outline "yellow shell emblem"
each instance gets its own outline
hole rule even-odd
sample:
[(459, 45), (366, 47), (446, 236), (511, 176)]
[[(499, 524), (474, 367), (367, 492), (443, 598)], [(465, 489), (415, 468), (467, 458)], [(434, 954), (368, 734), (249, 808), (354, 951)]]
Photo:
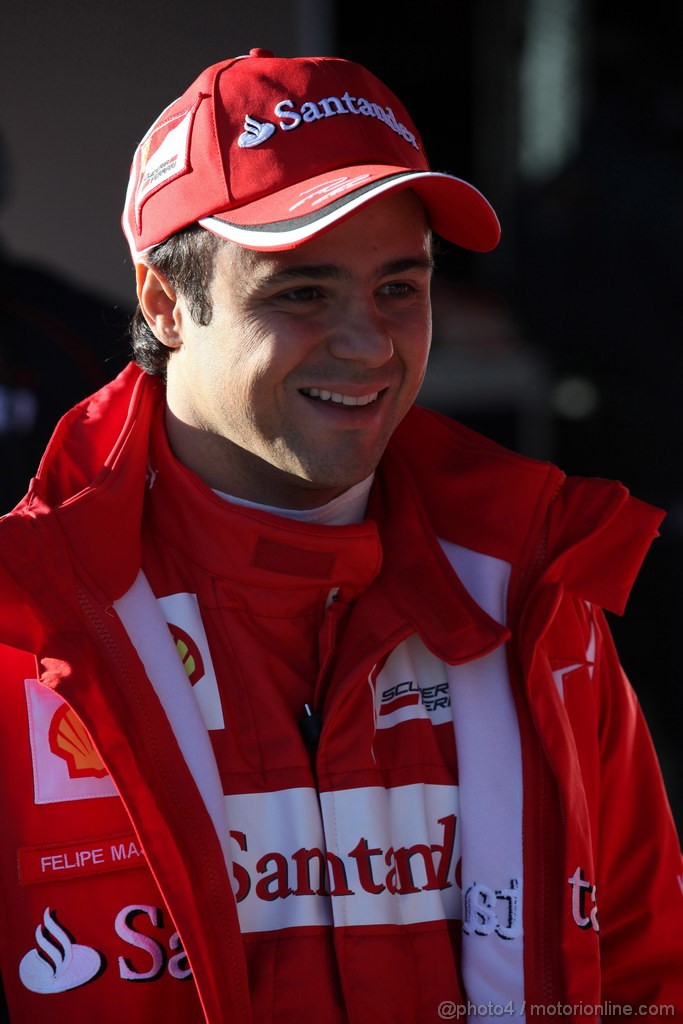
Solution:
[(194, 685), (204, 676), (205, 672), (202, 655), (196, 642), (185, 630), (173, 623), (168, 623), (168, 627), (175, 642), (176, 648), (181, 659), (185, 671), (190, 681)]
[(54, 714), (49, 731), (49, 745), (53, 753), (65, 761), (71, 778), (95, 777), (100, 778), (108, 774), (87, 730), (73, 710), (68, 705), (64, 705)]

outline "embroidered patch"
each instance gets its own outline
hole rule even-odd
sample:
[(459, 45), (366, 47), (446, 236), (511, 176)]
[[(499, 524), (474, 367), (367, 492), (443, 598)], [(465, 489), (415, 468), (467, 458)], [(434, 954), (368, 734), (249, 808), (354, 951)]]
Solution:
[(76, 877), (138, 867), (145, 862), (144, 854), (135, 835), (110, 838), (20, 848), (18, 852), (20, 883), (25, 886), (45, 881), (66, 880)]
[(207, 729), (216, 731), (225, 727), (218, 686), (207, 639), (196, 595), (189, 593), (176, 593), (157, 599), (163, 615), (168, 624), (184, 668), (193, 686), (194, 693)]
[(25, 686), (33, 767), (35, 804), (48, 804), (83, 799), (116, 796), (117, 792), (99, 757), (85, 728), (69, 706), (55, 693), (35, 680), (25, 680)]
[(376, 720), (376, 729), (387, 729), (406, 721), (420, 719), (429, 720), (435, 725), (451, 722), (451, 702), (450, 691), (444, 663), (428, 651), (417, 636), (412, 636), (398, 646), (392, 653), (374, 680)]
[(522, 921), (521, 884), (519, 879), (512, 878), (508, 886), (495, 890), (481, 883), (474, 883), (468, 887), (464, 895), (464, 910), (463, 931), (468, 935), (472, 934), (483, 936), (494, 934), (505, 940), (517, 939), (523, 934)]
[(581, 929), (592, 929), (596, 932), (600, 931), (596, 898), (596, 886), (585, 878), (581, 867), (578, 865), (573, 875), (567, 881), (571, 888), (571, 904), (573, 920)]
[(22, 958), (19, 968), (20, 979), (25, 987), (35, 993), (50, 994), (68, 991), (80, 987), (97, 977), (104, 965), (104, 956), (92, 947), (77, 944), (57, 922), (54, 912), (46, 908), (43, 918), (43, 924), (38, 926), (35, 935), (38, 949), (32, 949)]
[(294, 788), (267, 793), (233, 794), (225, 798), (230, 828), (231, 872), (242, 933), (247, 933), (342, 923), (346, 926), (389, 925), (460, 919), (462, 906), (459, 788), (455, 786), (413, 784), (395, 787), (363, 787), (318, 793), (312, 788)]
[(261, 122), (247, 114), (244, 123), (244, 131), (238, 138), (238, 146), (241, 148), (251, 148), (259, 145), (271, 137), (275, 131), (275, 126), (269, 122)]
[(189, 156), (189, 142), (193, 123), (201, 98), (192, 107), (181, 112), (154, 127), (140, 145), (139, 152), (139, 167), (135, 192), (135, 213), (138, 230), (141, 224), (142, 208), (147, 199), (165, 185), (190, 171)]
[(298, 108), (292, 98), (286, 98), (277, 103), (274, 109), (274, 115), (279, 119), (278, 124), (281, 130), (287, 132), (294, 130), (303, 124), (309, 124), (332, 117), (348, 115), (360, 116), (377, 120), (406, 141), (416, 150), (421, 150), (416, 137), (403, 123), (398, 121), (391, 107), (378, 104), (363, 97), (351, 97), (347, 91), (342, 97), (334, 96), (325, 97), (317, 101), (307, 100)]

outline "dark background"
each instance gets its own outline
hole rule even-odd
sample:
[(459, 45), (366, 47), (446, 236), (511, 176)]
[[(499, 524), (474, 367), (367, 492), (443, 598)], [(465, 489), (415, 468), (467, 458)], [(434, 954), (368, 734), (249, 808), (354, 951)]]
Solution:
[[(4, 487), (1, 512), (9, 509), (24, 491), (56, 416), (118, 369), (126, 357), (125, 324), (133, 298), (132, 270), (118, 224), (130, 159), (137, 141), (162, 108), (208, 64), (259, 44), (285, 54), (324, 52), (362, 61), (395, 89), (414, 115), (434, 167), (472, 180), (491, 200), (503, 222), (503, 242), (487, 257), (445, 250), (435, 291), (434, 371), (422, 397), (506, 444), (556, 462), (568, 473), (619, 478), (637, 495), (666, 509), (669, 515), (633, 593), (626, 620), (611, 620), (623, 661), (650, 720), (679, 825), (683, 822), (679, 640), (682, 627), (683, 508), (680, 242), (683, 223), (683, 78), (681, 53), (683, 5), (654, 0), (643, 6), (599, 0), (423, 0), (419, 3), (260, 2), (246, 8), (211, 0), (188, 4), (163, 0), (46, 4), (30, 0), (3, 13), (0, 129), (7, 145), (2, 172), (0, 327), (0, 450)], [(525, 159), (531, 50), (539, 46), (539, 9), (548, 34), (550, 72), (569, 54), (564, 92), (536, 90), (536, 101), (552, 135), (556, 118), (568, 118), (573, 128), (559, 157), (543, 165)]]
[[(422, 0), (418, 7), (398, 5), (405, 18), (385, 18), (369, 32), (362, 2), (345, 2), (339, 25), (339, 51), (370, 66), (405, 98), (425, 140), (432, 164), (474, 181), (494, 203), (503, 224), (503, 241), (495, 254), (485, 257), (451, 253), (441, 259), (441, 274), (454, 285), (448, 308), (456, 327), (436, 317), (435, 346), (443, 336), (469, 357), (453, 364), (468, 372), (476, 345), (490, 369), (490, 390), (498, 399), (471, 401), (456, 388), (451, 413), (504, 443), (552, 459), (568, 473), (618, 478), (638, 496), (667, 510), (668, 515), (633, 592), (626, 617), (610, 619), (623, 662), (645, 708), (656, 741), (679, 826), (683, 824), (681, 725), (683, 713), (682, 675), (678, 644), (683, 624), (681, 577), (683, 569), (683, 415), (681, 283), (683, 220), (683, 6), (657, 0), (645, 7), (603, 0), (573, 6), (578, 73), (574, 80), (581, 115), (575, 149), (559, 167), (535, 180), (519, 168), (521, 67), (528, 41), (526, 20), (531, 5), (478, 0), (446, 6), (436, 0)], [(520, 430), (519, 403), (502, 394), (491, 365), (501, 354), (512, 372), (511, 351), (536, 360), (548, 404), (535, 432)], [(530, 387), (529, 377), (521, 375), (520, 390)]]

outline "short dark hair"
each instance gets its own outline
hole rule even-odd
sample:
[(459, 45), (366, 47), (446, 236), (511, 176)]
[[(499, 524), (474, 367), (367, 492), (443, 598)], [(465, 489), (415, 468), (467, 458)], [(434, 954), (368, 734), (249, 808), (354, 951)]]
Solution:
[[(192, 319), (199, 325), (206, 326), (211, 322), (213, 310), (209, 291), (215, 268), (215, 257), (224, 240), (196, 224), (179, 232), (152, 249), (144, 258), (146, 263), (163, 273), (171, 285), (186, 301)], [(165, 377), (170, 350), (155, 337), (138, 305), (133, 317), (130, 330), (133, 359), (142, 369), (151, 374)]]

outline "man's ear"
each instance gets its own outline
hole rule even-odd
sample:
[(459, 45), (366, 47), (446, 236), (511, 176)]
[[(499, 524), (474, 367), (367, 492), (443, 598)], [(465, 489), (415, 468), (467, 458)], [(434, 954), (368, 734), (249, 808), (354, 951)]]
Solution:
[(182, 343), (177, 293), (164, 274), (157, 269), (144, 263), (138, 263), (136, 267), (137, 294), (142, 314), (158, 341), (170, 348), (177, 349)]

